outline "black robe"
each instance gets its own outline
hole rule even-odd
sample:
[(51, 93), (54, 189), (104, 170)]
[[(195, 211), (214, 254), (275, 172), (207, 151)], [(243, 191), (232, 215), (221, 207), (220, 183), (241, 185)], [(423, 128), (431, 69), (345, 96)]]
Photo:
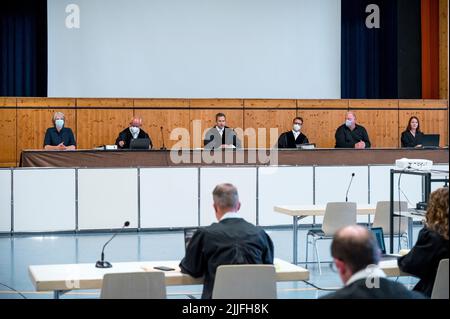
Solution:
[(417, 130), (415, 136), (413, 136), (411, 132), (408, 130), (403, 132), (402, 131), (401, 140), (401, 147), (414, 147), (422, 144), (422, 139), (424, 135), (422, 132), (418, 131)]
[(210, 299), (212, 296), (216, 271), (217, 267), (221, 265), (234, 264), (273, 264), (274, 249), (272, 241), (265, 231), (261, 228), (249, 223), (241, 218), (228, 218), (219, 222), (198, 230), (193, 236), (186, 250), (186, 255), (183, 259), (180, 264), (181, 271), (197, 278), (204, 276), (204, 283), (202, 297), (204, 299)]
[[(130, 147), (130, 143), (133, 138), (129, 128), (127, 128), (120, 132), (115, 144), (117, 145), (119, 149), (129, 149)], [(144, 130), (140, 129), (139, 133), (137, 138), (148, 138), (150, 141), (150, 148), (154, 147), (153, 146), (150, 137)], [(120, 147), (119, 144), (120, 141), (124, 141), (125, 143), (123, 147)]]
[(287, 131), (289, 132), (282, 133), (279, 138), (278, 141), (278, 148), (296, 148), (296, 145), (301, 144), (308, 144), (309, 142), (307, 136), (302, 133), (301, 132), (298, 136), (296, 140), (294, 137), (294, 133), (291, 131)]
[(440, 260), (449, 258), (449, 241), (444, 238), (438, 233), (428, 229), (426, 226), (419, 233), (417, 241), (415, 245), (408, 254), (398, 259), (398, 265), (400, 270), (420, 278), (420, 280), (413, 289), (419, 291), (430, 297), (432, 292), (433, 287)]

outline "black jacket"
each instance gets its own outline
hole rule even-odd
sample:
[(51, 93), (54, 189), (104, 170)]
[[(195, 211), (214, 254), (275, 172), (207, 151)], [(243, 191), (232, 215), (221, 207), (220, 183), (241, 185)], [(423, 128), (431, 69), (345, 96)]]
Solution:
[(336, 143), (335, 148), (354, 148), (355, 144), (361, 141), (365, 142), (365, 148), (370, 148), (371, 145), (367, 131), (364, 127), (357, 124), (355, 124), (355, 128), (352, 132), (344, 123), (336, 131), (335, 135)]
[(409, 130), (402, 132), (401, 137), (401, 147), (414, 147), (422, 144), (422, 139), (424, 135), (422, 132), (418, 131), (416, 131), (415, 138)]
[(366, 279), (360, 279), (341, 289), (335, 292), (322, 297), (319, 299), (423, 299), (424, 297), (422, 294), (409, 290), (401, 284), (386, 278), (379, 278), (379, 288), (368, 288), (366, 285)]
[[(118, 148), (125, 149), (129, 149), (130, 147), (130, 143), (133, 138), (129, 128), (127, 128), (120, 132), (118, 137), (116, 140), (116, 144)], [(141, 128), (140, 130), (137, 138), (148, 138), (150, 141), (150, 148), (154, 147), (153, 146), (152, 142), (149, 135), (143, 130)], [(123, 147), (120, 147), (119, 144), (120, 141), (124, 141), (125, 143)]]
[(216, 127), (210, 128), (206, 133), (204, 139), (204, 149), (216, 149), (220, 148), (222, 144), (234, 145), (237, 148), (241, 148), (241, 142), (234, 130), (226, 126), (224, 128), (224, 132), (221, 137), (220, 134)]
[(215, 275), (217, 267), (221, 265), (234, 264), (273, 264), (274, 249), (272, 241), (265, 231), (262, 228), (255, 226), (241, 218), (228, 218), (204, 228), (199, 229), (193, 236), (186, 250), (186, 255), (180, 263), (180, 267), (183, 272), (197, 278), (204, 276), (204, 282), (202, 298), (207, 299), (211, 298), (214, 285)]
[(420, 280), (414, 288), (414, 290), (419, 291), (430, 297), (431, 295), (439, 263), (443, 259), (449, 258), (449, 241), (444, 238), (439, 234), (425, 227), (419, 232), (417, 241), (415, 245), (408, 254), (398, 259), (398, 264), (400, 269), (405, 272), (420, 278)]
[(297, 143), (298, 144), (308, 144), (309, 142), (307, 137), (302, 132), (298, 135), (297, 139), (294, 139), (294, 133), (291, 131), (287, 131), (289, 132), (282, 133), (279, 138), (278, 141), (278, 148), (296, 148)]

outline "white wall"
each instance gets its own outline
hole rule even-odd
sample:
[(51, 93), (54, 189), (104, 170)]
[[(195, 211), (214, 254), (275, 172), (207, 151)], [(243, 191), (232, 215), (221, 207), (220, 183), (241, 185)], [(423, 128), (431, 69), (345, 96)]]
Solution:
[(212, 192), (215, 186), (222, 183), (231, 183), (237, 187), (241, 204), (241, 208), (239, 212), (246, 220), (252, 223), (256, 223), (256, 168), (232, 168), (218, 167), (216, 168), (202, 168), (200, 178), (201, 184), (200, 195), (201, 199), (200, 208), (200, 225), (205, 226), (217, 221), (214, 211), (213, 206)]
[[(53, 97), (143, 97), (228, 98), (340, 98), (340, 0), (132, 0), (48, 0), (48, 96)], [(80, 7), (80, 29), (69, 29), (65, 27), (66, 5), (74, 3)]]
[(43, 169), (22, 169), (14, 170), (14, 182), (13, 186), (14, 198), (14, 232), (20, 232), (66, 231), (75, 229), (75, 169)]
[(126, 220), (130, 222), (129, 228), (138, 228), (138, 189), (137, 169), (79, 169), (78, 174), (78, 224), (80, 230), (107, 229), (121, 228)]
[(0, 232), (11, 232), (11, 170), (7, 169), (0, 169)]
[(141, 228), (175, 227), (198, 226), (198, 168), (150, 168), (148, 169), (140, 169), (140, 204)]

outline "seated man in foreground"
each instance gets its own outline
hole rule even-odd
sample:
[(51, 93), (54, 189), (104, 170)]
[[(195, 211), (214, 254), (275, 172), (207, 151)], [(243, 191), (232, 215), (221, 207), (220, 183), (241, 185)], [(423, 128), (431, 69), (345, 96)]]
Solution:
[(352, 225), (343, 228), (337, 231), (334, 237), (331, 247), (331, 253), (338, 272), (341, 279), (345, 285), (345, 287), (321, 298), (330, 299), (420, 299), (425, 297), (419, 293), (409, 290), (401, 284), (391, 280), (387, 279), (385, 273), (380, 269), (378, 265), (381, 254), (374, 236), (368, 229), (360, 226)]
[(211, 299), (217, 267), (221, 265), (234, 264), (273, 264), (274, 249), (272, 241), (263, 229), (245, 221), (238, 213), (241, 205), (239, 201), (237, 188), (231, 184), (221, 184), (216, 186), (213, 192), (213, 205), (218, 223), (214, 223), (209, 226), (198, 230), (193, 236), (186, 250), (186, 255), (183, 259), (180, 264), (181, 271), (197, 278), (204, 276), (204, 283), (202, 297), (204, 299)]

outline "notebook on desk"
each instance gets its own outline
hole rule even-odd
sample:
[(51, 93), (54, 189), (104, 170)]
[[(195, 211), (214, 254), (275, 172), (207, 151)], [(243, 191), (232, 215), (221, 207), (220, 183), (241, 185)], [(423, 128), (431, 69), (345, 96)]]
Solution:
[(396, 259), (400, 257), (400, 255), (398, 254), (387, 254), (385, 245), (383, 228), (379, 227), (374, 227), (376, 228), (371, 228), (371, 230), (375, 237), (379, 248), (381, 252), (381, 260), (385, 260)]
[(423, 148), (437, 148), (439, 147), (440, 135), (438, 134), (424, 134), (423, 138), (422, 139), (422, 144)]

